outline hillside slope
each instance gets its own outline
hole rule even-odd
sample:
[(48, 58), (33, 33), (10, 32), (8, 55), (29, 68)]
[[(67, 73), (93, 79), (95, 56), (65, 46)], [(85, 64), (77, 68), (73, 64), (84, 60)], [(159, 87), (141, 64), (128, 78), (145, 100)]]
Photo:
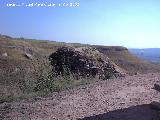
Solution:
[(114, 62), (119, 66), (127, 71), (131, 74), (138, 73), (136, 72), (141, 73), (159, 72), (160, 68), (160, 66), (158, 65), (152, 64), (144, 60), (139, 58), (133, 54), (129, 52), (127, 48), (123, 47), (115, 46), (96, 46), (96, 47), (99, 51), (103, 53), (107, 56)]
[(96, 48), (98, 50), (103, 53), (119, 66), (127, 71), (132, 74), (136, 72), (143, 73), (156, 72), (160, 71), (160, 69), (159, 65), (157, 65), (151, 64), (145, 61), (140, 59), (134, 55), (129, 52), (127, 48), (118, 46), (102, 46), (94, 45), (80, 44), (72, 43), (74, 44), (69, 43), (59, 42), (40, 40), (23, 39), (19, 39), (7, 37), (0, 37), (0, 57), (3, 53), (7, 53), (9, 55), (5, 58), (7, 59), (22, 60), (28, 60), (25, 55), (27, 53), (31, 54), (34, 58), (35, 59), (39, 59), (39, 60), (43, 58), (48, 59), (48, 56), (52, 53), (56, 51), (59, 47), (66, 46), (79, 47), (88, 46)]
[(155, 84), (160, 83), (160, 74), (148, 74), (144, 75), (130, 76), (122, 79), (116, 79), (107, 81), (103, 81), (88, 85), (82, 86), (72, 89), (58, 93), (54, 93), (44, 98), (39, 97), (26, 100), (20, 102), (10, 103), (5, 103), (0, 105), (0, 118), (7, 120), (22, 120), (26, 119), (37, 120), (78, 120), (133, 120), (159, 120), (159, 112), (150, 105), (151, 102), (156, 101), (159, 105), (160, 99), (160, 92), (153, 89)]
[[(77, 48), (86, 46), (87, 47), (93, 47), (95, 48), (102, 53), (117, 65), (127, 72), (127, 73), (132, 75), (136, 73), (140, 73), (159, 72), (160, 70), (160, 69), (159, 65), (157, 65), (151, 64), (139, 59), (135, 56), (129, 53), (127, 49), (125, 47), (113, 46), (105, 46), (91, 45), (72, 43), (67, 43), (51, 41), (41, 40), (37, 40), (17, 38), (12, 38), (8, 36), (0, 36), (0, 103), (14, 101), (17, 97), (20, 98), (27, 98), (32, 96), (36, 96), (36, 94), (44, 94), (44, 92), (41, 92), (35, 93), (35, 82), (36, 82), (43, 77), (48, 76), (48, 75), (47, 71), (51, 69), (50, 68), (48, 60), (49, 55), (54, 52), (59, 48), (63, 46), (68, 46)], [(52, 88), (52, 91), (57, 91), (61, 90), (65, 88), (77, 86), (77, 85), (82, 84), (90, 83), (88, 79), (87, 80), (77, 81), (72, 80), (66, 81), (55, 81), (51, 83), (55, 86), (49, 86)], [(40, 81), (41, 85), (44, 81)], [(43, 86), (41, 89), (44, 90)], [(95, 80), (90, 80), (91, 82)], [(46, 89), (47, 93), (49, 92)], [(50, 83), (46, 83), (48, 84), (50, 85)]]

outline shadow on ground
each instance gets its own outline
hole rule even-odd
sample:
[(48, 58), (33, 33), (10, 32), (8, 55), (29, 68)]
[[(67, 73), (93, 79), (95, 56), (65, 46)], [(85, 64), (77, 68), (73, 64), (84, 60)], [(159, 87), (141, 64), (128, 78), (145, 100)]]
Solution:
[(153, 89), (158, 91), (159, 93), (160, 91), (160, 85), (158, 84), (154, 84), (154, 85)]
[(102, 114), (101, 114), (94, 116), (87, 117), (80, 119), (77, 120), (160, 120), (160, 116), (157, 110), (153, 109), (151, 104), (145, 104), (143, 105), (135, 106), (123, 109), (121, 109), (109, 112)]

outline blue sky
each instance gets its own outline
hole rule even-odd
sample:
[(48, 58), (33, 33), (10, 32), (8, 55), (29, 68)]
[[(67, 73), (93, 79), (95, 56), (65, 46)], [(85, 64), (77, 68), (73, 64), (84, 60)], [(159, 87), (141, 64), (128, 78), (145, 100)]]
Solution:
[[(2, 34), (9, 35), (15, 37), (20, 37), (42, 39), (69, 42), (75, 42), (92, 44), (107, 45), (119, 45), (124, 46), (130, 48), (160, 48), (160, 0), (0, 0), (0, 33)], [(6, 7), (7, 3), (51, 3), (59, 4), (66, 3), (74, 3), (76, 2), (80, 4), (80, 7), (53, 7), (52, 8), (46, 7), (29, 7), (31, 8), (23, 7)]]

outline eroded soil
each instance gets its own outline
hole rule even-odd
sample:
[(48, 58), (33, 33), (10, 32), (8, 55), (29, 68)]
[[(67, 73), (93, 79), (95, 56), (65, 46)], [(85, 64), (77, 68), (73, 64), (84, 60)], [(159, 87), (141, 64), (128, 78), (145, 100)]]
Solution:
[(160, 120), (160, 115), (159, 111), (154, 110), (149, 104), (154, 101), (160, 102), (160, 92), (154, 89), (153, 88), (156, 83), (160, 83), (160, 74), (154, 73), (155, 74), (150, 74), (130, 76), (123, 78), (113, 79), (115, 80), (102, 81), (92, 84), (88, 85), (84, 85), (76, 88), (60, 92), (61, 93), (55, 93), (51, 94), (47, 97), (43, 98), (39, 97), (21, 101), (21, 102), (8, 103), (4, 103), (0, 105), (0, 119), (9, 120), (78, 120), (76, 119), (85, 120)]

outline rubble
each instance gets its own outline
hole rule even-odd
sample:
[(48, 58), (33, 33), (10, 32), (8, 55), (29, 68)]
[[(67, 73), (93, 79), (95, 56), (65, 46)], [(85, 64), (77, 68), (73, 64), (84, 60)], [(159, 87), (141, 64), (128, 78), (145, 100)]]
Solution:
[(115, 64), (107, 57), (94, 48), (88, 47), (73, 48), (69, 47), (61, 47), (63, 48), (59, 48), (55, 53), (52, 53), (49, 57), (50, 62), (51, 60), (51, 64), (54, 68), (54, 72), (55, 71), (57, 75), (72, 75), (77, 79), (84, 77), (93, 77), (93, 78), (97, 77), (101, 79), (108, 79), (112, 77), (124, 76), (124, 71)]

